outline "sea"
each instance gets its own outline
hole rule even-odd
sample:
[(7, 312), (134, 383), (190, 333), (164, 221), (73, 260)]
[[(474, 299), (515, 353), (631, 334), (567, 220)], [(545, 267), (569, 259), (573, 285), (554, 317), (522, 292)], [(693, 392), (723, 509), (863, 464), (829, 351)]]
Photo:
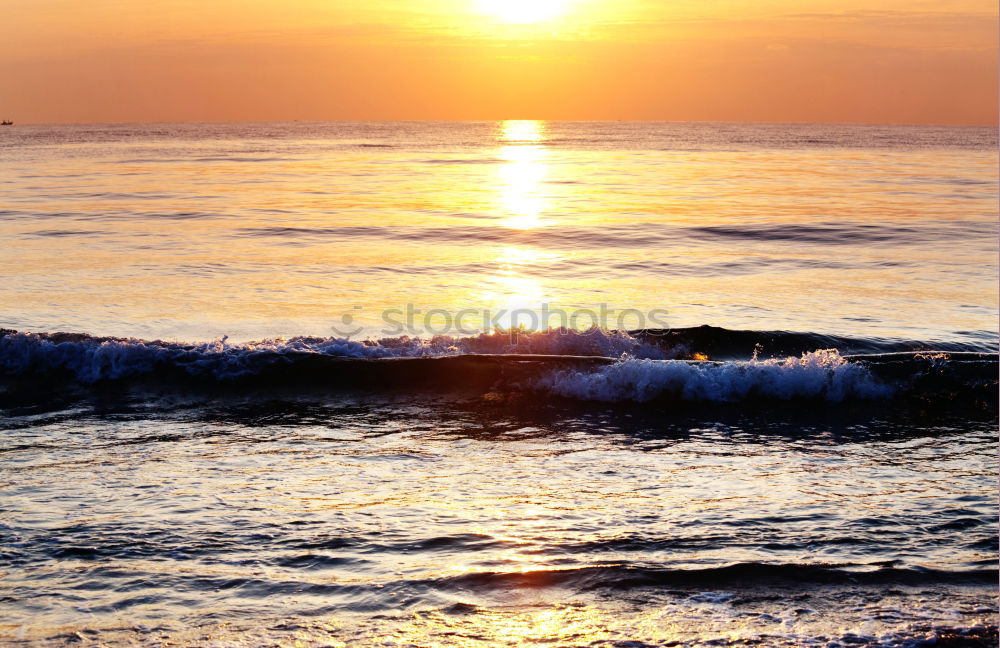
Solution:
[(998, 129), (936, 126), (516, 121), (497, 122), (392, 122), (22, 125), (0, 129), (0, 645), (121, 647), (520, 646), (799, 646), (843, 647), (996, 646), (998, 638)]

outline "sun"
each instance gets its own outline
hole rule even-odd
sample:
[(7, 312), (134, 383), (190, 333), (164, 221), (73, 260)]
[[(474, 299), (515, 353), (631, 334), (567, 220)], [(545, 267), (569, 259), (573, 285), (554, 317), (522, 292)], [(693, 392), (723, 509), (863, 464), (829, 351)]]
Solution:
[(508, 23), (517, 24), (531, 24), (543, 22), (555, 18), (564, 11), (570, 0), (477, 0), (479, 11), (486, 14), (494, 16)]

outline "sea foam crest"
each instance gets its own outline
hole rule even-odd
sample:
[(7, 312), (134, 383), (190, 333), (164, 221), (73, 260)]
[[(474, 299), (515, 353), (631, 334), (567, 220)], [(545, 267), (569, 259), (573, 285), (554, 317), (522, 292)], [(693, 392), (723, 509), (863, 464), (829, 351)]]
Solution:
[(817, 398), (838, 402), (848, 398), (884, 398), (892, 395), (892, 388), (880, 382), (863, 366), (844, 359), (835, 348), (804, 353), (801, 357), (719, 363), (711, 362), (695, 363), (641, 359), (628, 359), (591, 371), (559, 371), (535, 380), (533, 386), (564, 397), (609, 402), (628, 401), (647, 402), (662, 396), (674, 396), (686, 400), (728, 402), (741, 400), (751, 395), (782, 399)]
[(369, 359), (434, 357), (467, 354), (535, 354), (619, 357), (669, 358), (672, 352), (639, 341), (628, 333), (595, 329), (583, 332), (563, 329), (553, 329), (541, 332), (497, 332), (462, 338), (439, 336), (427, 339), (407, 336), (377, 340), (353, 341), (341, 338), (299, 337), (288, 339), (281, 338), (245, 343), (231, 343), (225, 338), (204, 344), (188, 344), (127, 338), (99, 338), (81, 334), (9, 333), (0, 338), (0, 370), (14, 374), (52, 370), (69, 371), (79, 381), (88, 383), (139, 375), (164, 366), (185, 371), (191, 375), (227, 379), (252, 375), (267, 366), (287, 361), (295, 355), (310, 354), (341, 358)]

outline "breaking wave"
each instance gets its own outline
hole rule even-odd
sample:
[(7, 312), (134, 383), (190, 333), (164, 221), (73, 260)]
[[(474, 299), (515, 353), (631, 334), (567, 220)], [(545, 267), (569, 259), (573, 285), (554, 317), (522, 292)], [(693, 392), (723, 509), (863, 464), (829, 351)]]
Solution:
[(83, 334), (0, 332), (0, 379), (15, 379), (24, 393), (31, 390), (28, 384), (70, 382), (82, 385), (105, 383), (252, 385), (258, 387), (338, 387), (365, 390), (469, 389), (530, 392), (583, 401), (646, 403), (662, 399), (690, 401), (733, 402), (755, 399), (843, 401), (887, 399), (912, 395), (996, 400), (997, 355), (970, 350), (968, 344), (941, 345), (952, 350), (920, 351), (931, 346), (919, 342), (856, 340), (805, 333), (735, 331), (701, 327), (667, 332), (574, 331), (506, 332), (459, 338), (440, 336), (428, 339), (404, 337), (362, 341), (308, 337), (231, 344), (227, 339), (197, 344), (92, 336)]
[(0, 370), (10, 374), (20, 374), (59, 371), (69, 373), (78, 381), (88, 383), (132, 377), (165, 368), (180, 369), (191, 375), (227, 380), (251, 376), (271, 366), (317, 357), (365, 360), (448, 357), (469, 354), (580, 356), (614, 358), (626, 355), (643, 358), (669, 359), (681, 353), (642, 341), (625, 332), (588, 331), (582, 332), (562, 329), (536, 333), (495, 333), (463, 338), (437, 336), (428, 339), (405, 336), (378, 340), (354, 341), (341, 338), (298, 337), (287, 339), (280, 338), (244, 343), (229, 343), (227, 338), (200, 344), (191, 344), (66, 333), (22, 333), (8, 330), (0, 339)]
[(849, 398), (888, 398), (896, 391), (890, 386), (881, 382), (862, 364), (848, 361), (834, 349), (808, 352), (797, 358), (769, 359), (761, 361), (713, 363), (662, 362), (629, 359), (591, 371), (559, 371), (539, 379), (537, 385), (557, 395), (580, 399), (612, 402), (623, 401), (648, 402), (665, 395), (673, 395), (683, 399), (728, 402), (744, 399), (751, 395), (780, 399), (815, 398), (836, 402)]

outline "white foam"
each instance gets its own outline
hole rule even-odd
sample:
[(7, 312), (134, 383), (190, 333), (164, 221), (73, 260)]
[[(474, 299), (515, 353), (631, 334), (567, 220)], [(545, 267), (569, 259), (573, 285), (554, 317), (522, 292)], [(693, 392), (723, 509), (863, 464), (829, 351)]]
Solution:
[(893, 389), (879, 382), (864, 366), (844, 360), (837, 350), (830, 349), (805, 353), (800, 357), (720, 363), (689, 363), (681, 361), (658, 361), (646, 359), (626, 359), (593, 371), (558, 371), (538, 379), (533, 386), (564, 397), (607, 402), (629, 401), (646, 402), (662, 396), (669, 395), (688, 400), (725, 402), (738, 401), (753, 395), (782, 399), (801, 397), (819, 398), (835, 402), (850, 398), (882, 398), (891, 396)]

